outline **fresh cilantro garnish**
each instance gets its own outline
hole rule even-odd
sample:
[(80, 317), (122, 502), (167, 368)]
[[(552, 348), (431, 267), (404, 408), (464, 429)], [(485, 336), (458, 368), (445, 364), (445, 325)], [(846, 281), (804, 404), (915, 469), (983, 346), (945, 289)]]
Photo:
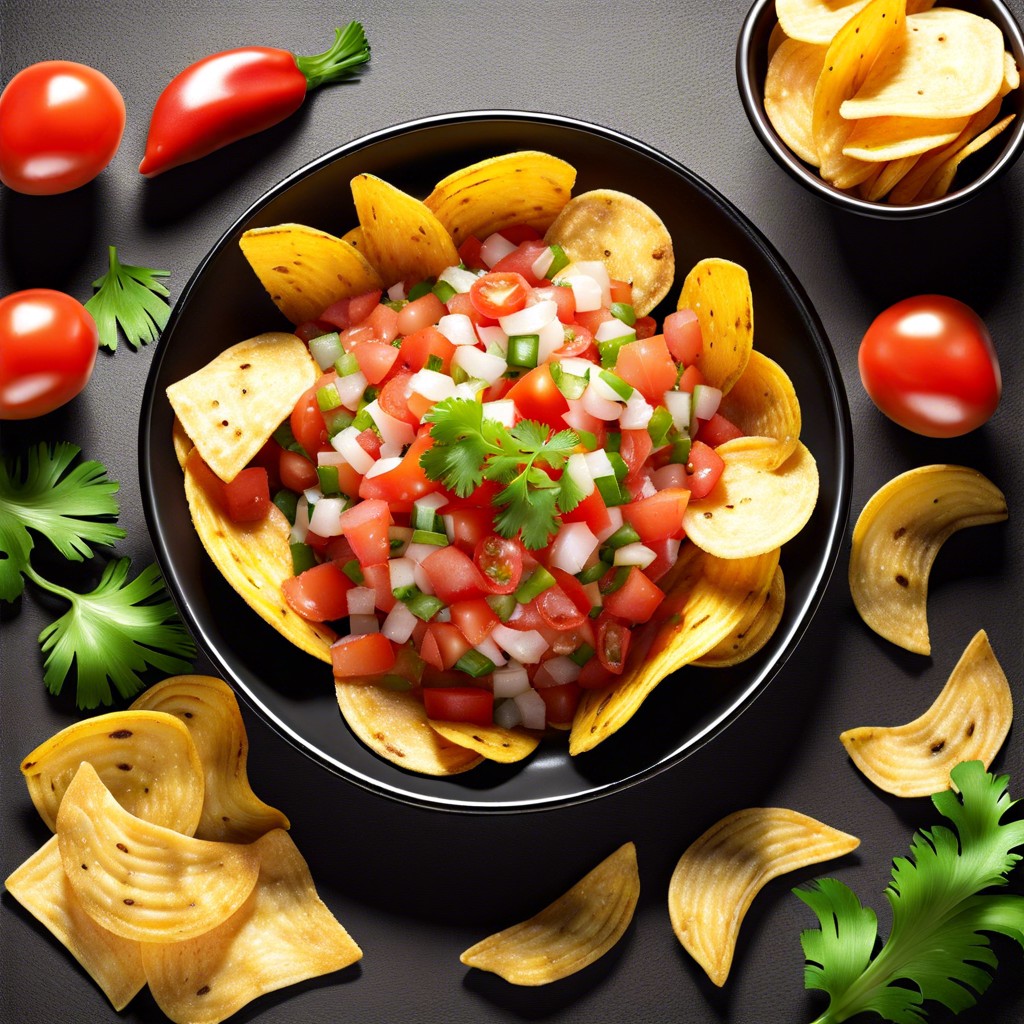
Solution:
[(0, 600), (13, 601), (24, 589), (23, 573), (27, 569), (33, 541), (30, 530), (47, 537), (66, 558), (77, 562), (94, 554), (91, 544), (109, 545), (125, 537), (125, 532), (112, 521), (118, 515), (118, 506), (113, 496), (120, 486), (107, 478), (105, 467), (95, 461), (84, 461), (68, 470), (81, 449), (71, 443), (61, 442), (51, 449), (44, 442), (28, 450), (23, 474), (21, 460), (0, 459)]
[(557, 514), (571, 511), (584, 497), (578, 486), (568, 474), (560, 472), (580, 441), (575, 431), (567, 429), (553, 433), (546, 425), (525, 419), (511, 428), (483, 416), (482, 404), (471, 399), (449, 398), (435, 404), (424, 418), (433, 424), (430, 432), (435, 444), (420, 457), (425, 474), (464, 499), (486, 479), (505, 485), (494, 500), (499, 509), (494, 521), (497, 532), (506, 537), (520, 537), (526, 548), (545, 547), (558, 527)]
[(806, 931), (800, 936), (807, 962), (805, 986), (829, 993), (829, 1007), (813, 1024), (835, 1024), (869, 1011), (894, 1024), (922, 1024), (926, 1019), (925, 1000), (935, 1000), (957, 1013), (973, 1005), (988, 986), (997, 961), (985, 933), (1001, 933), (1024, 946), (1024, 896), (986, 891), (1007, 884), (1007, 876), (1022, 856), (1011, 851), (1024, 844), (1024, 821), (1001, 822), (1014, 803), (1007, 793), (1008, 777), (988, 774), (980, 761), (960, 763), (950, 774), (959, 794), (948, 790), (931, 797), (938, 811), (955, 825), (956, 832), (942, 825), (918, 832), (911, 843), (911, 858), (896, 858), (886, 896), (892, 908), (892, 931), (876, 955), (877, 918), (846, 885), (834, 879), (820, 879), (809, 888), (794, 891), (817, 915), (822, 929)]
[(159, 332), (166, 324), (171, 310), (166, 300), (170, 293), (156, 278), (169, 276), (169, 271), (122, 264), (118, 258), (115, 246), (109, 246), (109, 271), (92, 283), (96, 293), (84, 304), (97, 323), (100, 345), (110, 350), (116, 350), (118, 343), (118, 324), (130, 346), (136, 349), (156, 339)]

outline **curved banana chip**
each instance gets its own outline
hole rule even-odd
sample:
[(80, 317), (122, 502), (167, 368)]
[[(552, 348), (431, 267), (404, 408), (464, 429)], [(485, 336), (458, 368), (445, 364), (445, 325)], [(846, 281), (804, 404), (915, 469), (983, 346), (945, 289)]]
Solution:
[(488, 760), (506, 764), (515, 763), (528, 757), (539, 745), (542, 734), (521, 728), (508, 729), (496, 725), (482, 726), (471, 722), (428, 720), (430, 727), (447, 741), (473, 751)]
[(682, 855), (670, 879), (668, 905), (672, 927), (681, 944), (702, 967), (712, 982), (721, 988), (729, 974), (740, 927), (753, 898), (771, 880), (784, 873), (845, 855), (860, 845), (858, 839), (793, 810), (782, 808), (747, 808), (726, 816), (701, 835)]
[(859, 516), (853, 532), (849, 572), (849, 583), (854, 603), (863, 621), (879, 635), (914, 653), (929, 654), (931, 649), (927, 619), (927, 592), (930, 570), (939, 549), (952, 533), (965, 527), (1003, 521), (1009, 516), (1005, 496), (990, 480), (978, 471), (958, 465), (938, 464), (916, 468), (891, 479), (870, 498)]
[(623, 935), (632, 919), (639, 896), (640, 886), (635, 845), (629, 841), (603, 861), (560, 897), (531, 919), (491, 935), (466, 950), (460, 957), (462, 964), (497, 974), (514, 985), (536, 986), (558, 980), (583, 969), (609, 951)]
[(950, 772), (960, 761), (979, 760), (988, 768), (1009, 732), (1013, 713), (1012, 696), (1008, 680), (995, 655), (985, 631), (981, 630), (974, 637), (959, 659), (942, 691), (928, 710), (912, 722), (896, 727), (862, 727), (844, 731), (839, 737), (856, 766), (882, 790), (900, 797), (927, 796), (950, 787)]

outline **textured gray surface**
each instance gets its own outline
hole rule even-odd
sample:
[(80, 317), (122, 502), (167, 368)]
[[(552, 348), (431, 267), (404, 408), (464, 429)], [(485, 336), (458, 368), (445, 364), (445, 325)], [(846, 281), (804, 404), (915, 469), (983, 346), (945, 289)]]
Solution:
[[(129, 122), (120, 152), (98, 182), (68, 196), (34, 200), (0, 191), (0, 291), (45, 284), (86, 296), (110, 242), (130, 261), (173, 269), (173, 296), (226, 226), (280, 178), (339, 143), (394, 122), (454, 110), (513, 108), (560, 113), (635, 135), (693, 169), (738, 206), (763, 231), (800, 278), (834, 345), (849, 395), (856, 443), (853, 516), (879, 484), (912, 465), (959, 461), (987, 472), (1008, 494), (1011, 522), (954, 536), (939, 555), (931, 580), (932, 658), (909, 656), (875, 637), (858, 621), (847, 592), (844, 555), (805, 639), (778, 679), (740, 720), (708, 747), (639, 788), (573, 809), (519, 817), (466, 817), (413, 809), (369, 795), (317, 768), (248, 712), (251, 778), (259, 795), (285, 809), (324, 899), (365, 949), (358, 968), (263, 998), (237, 1017), (262, 1022), (666, 1021), (791, 1023), (815, 1018), (822, 1002), (803, 988), (799, 931), (814, 921), (789, 888), (828, 871), (848, 882), (889, 924), (883, 894), (892, 857), (905, 853), (913, 829), (936, 819), (928, 801), (900, 801), (880, 795), (852, 768), (836, 738), (847, 726), (907, 722), (929, 704), (975, 630), (985, 627), (1022, 703), (1020, 509), (1024, 504), (1021, 383), (1024, 312), (1024, 169), (1021, 165), (973, 206), (934, 221), (889, 225), (845, 216), (808, 197), (760, 149), (741, 110), (734, 79), (734, 47), (746, 6), (701, 0), (617, 4), (375, 3), (333, 10), (309, 0), (111, 5), (91, 0), (34, 5), (0, 0), (0, 81), (36, 60), (63, 56), (105, 70), (126, 96)], [(137, 175), (149, 113), (162, 85), (181, 67), (205, 54), (245, 43), (277, 45), (303, 53), (323, 49), (335, 21), (362, 19), (373, 46), (373, 61), (357, 83), (316, 93), (293, 120), (166, 179), (145, 182)], [(862, 392), (855, 347), (869, 321), (886, 303), (922, 291), (948, 292), (974, 305), (987, 321), (1000, 352), (1006, 394), (988, 427), (964, 440), (918, 439), (883, 420)], [(686, 846), (720, 816), (741, 806), (792, 806), (862, 837), (860, 850), (837, 864), (779, 879), (759, 895), (745, 921), (730, 981), (717, 991), (677, 945), (664, 899), (671, 869)], [(457, 954), (482, 935), (531, 914), (627, 838), (637, 843), (643, 891), (635, 922), (614, 952), (579, 975), (545, 989), (519, 990), (460, 966)], [(37, 422), (2, 427), (5, 453), (35, 439), (75, 441), (121, 482), (122, 523), (129, 536), (117, 549), (142, 564), (152, 557), (139, 497), (135, 448), (140, 400), (153, 352), (101, 353), (90, 389), (69, 406)], [(45, 694), (36, 637), (51, 615), (34, 594), (0, 628), (0, 786), (4, 877), (44, 840), (16, 767), (29, 748), (76, 717), (68, 705)], [(145, 993), (119, 1015), (51, 937), (6, 895), (0, 898), (0, 1017), (6, 1024), (162, 1020)], [(1008, 1024), (1024, 1016), (1020, 952), (1003, 945), (1003, 968), (981, 1006), (961, 1017), (972, 1024)], [(1024, 754), (1017, 726), (995, 764), (1024, 794)], [(1008, 4), (1022, 19), (1024, 2)]]

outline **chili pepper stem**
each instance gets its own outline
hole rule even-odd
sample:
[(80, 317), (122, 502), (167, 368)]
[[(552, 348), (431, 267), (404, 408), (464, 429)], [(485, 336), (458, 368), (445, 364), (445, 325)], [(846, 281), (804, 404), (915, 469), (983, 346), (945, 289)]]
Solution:
[(307, 91), (314, 89), (321, 85), (335, 82), (348, 75), (356, 67), (370, 59), (370, 48), (361, 24), (353, 20), (344, 29), (336, 28), (334, 43), (321, 54), (295, 57), (296, 65), (307, 80)]

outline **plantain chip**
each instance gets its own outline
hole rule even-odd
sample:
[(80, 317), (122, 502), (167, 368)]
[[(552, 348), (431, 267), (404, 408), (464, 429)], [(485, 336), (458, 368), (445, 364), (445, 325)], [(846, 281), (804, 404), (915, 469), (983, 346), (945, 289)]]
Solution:
[(115, 1010), (122, 1010), (143, 987), (146, 981), (139, 942), (118, 936), (99, 925), (82, 907), (67, 877), (60, 854), (57, 836), (53, 837), (5, 879), (5, 886), (14, 898), (62, 943), (105, 994)]
[(295, 335), (275, 332), (263, 334), (231, 346), (198, 370), (167, 387), (166, 394), (184, 430), (206, 462), (222, 481), (230, 482), (260, 450), (283, 420), (287, 418), (302, 394), (316, 382), (319, 371), (305, 344)]
[(635, 845), (629, 841), (594, 868), (569, 890), (529, 920), (502, 930), (480, 941), (461, 954), (461, 962), (467, 966), (494, 973), (513, 984), (531, 986), (547, 984), (578, 972), (604, 955), (618, 942), (630, 924), (639, 898), (640, 886)]
[(193, 524), (205, 550), (230, 585), (257, 614), (303, 651), (323, 661), (331, 662), (330, 646), (336, 636), (328, 627), (307, 621), (295, 613), (283, 598), (282, 583), (293, 575), (292, 556), (289, 542), (290, 526), (284, 514), (272, 502), (265, 518), (255, 523), (237, 524), (223, 513), (203, 483), (204, 465), (197, 450), (192, 450), (185, 466), (185, 489)]
[(929, 201), (945, 195), (949, 190), (960, 164), (1001, 134), (1012, 122), (1017, 115), (1010, 113), (973, 138), (946, 158), (918, 194), (917, 201)]
[(880, 636), (914, 653), (929, 654), (931, 649), (927, 619), (927, 593), (930, 570), (940, 547), (952, 533), (965, 527), (998, 522), (1007, 519), (1008, 511), (1004, 494), (980, 472), (963, 466), (937, 463), (908, 471), (887, 482), (865, 504), (854, 527), (849, 568), (849, 582), (853, 601), (863, 621)]
[(540, 734), (520, 728), (509, 729), (494, 725), (482, 726), (467, 722), (428, 720), (430, 727), (444, 739), (475, 752), (488, 760), (506, 764), (521, 761), (533, 753), (540, 741)]
[(755, 896), (770, 881), (784, 873), (845, 855), (860, 845), (858, 839), (793, 810), (782, 808), (749, 808), (729, 814), (701, 835), (681, 856), (671, 876), (668, 894), (668, 908), (673, 929), (682, 946), (699, 963), (715, 986), (723, 986), (728, 977), (741, 924)]
[(187, 729), (175, 717), (155, 711), (131, 710), (108, 713), (75, 723), (46, 740), (23, 759), (21, 768), (31, 798), (47, 827), (56, 831), (58, 810), (64, 794), (83, 761), (89, 762), (118, 803), (131, 813), (150, 822), (192, 836), (199, 822), (204, 800), (204, 777), (200, 756)]
[(302, 981), (346, 968), (361, 958), (361, 950), (319, 897), (305, 860), (285, 831), (273, 830), (253, 843), (259, 862), (259, 876), (249, 897), (227, 920), (199, 936), (181, 941), (143, 944), (143, 961), (150, 990), (162, 1011), (177, 1024), (217, 1024), (262, 995)]
[(424, 203), (374, 175), (363, 173), (352, 178), (351, 188), (362, 236), (361, 250), (372, 266), (376, 268), (385, 287), (408, 278), (421, 279), (436, 275), (446, 268), (459, 263), (459, 255), (450, 235), (444, 226)]
[(449, 739), (431, 727), (421, 700), (409, 691), (390, 690), (372, 684), (352, 683), (336, 680), (336, 696), (343, 718), (358, 739), (380, 757), (407, 770), (433, 776), (446, 776), (460, 773), (474, 767), (485, 759), (479, 752)]
[[(795, 39), (820, 44), (827, 44), (844, 24), (867, 5), (870, 0), (776, 0), (776, 14), (786, 34)], [(930, 9), (936, 0), (906, 0), (906, 10), (908, 14)]]
[(920, 154), (889, 161), (881, 165), (878, 174), (868, 179), (859, 186), (860, 194), (870, 201), (877, 201), (888, 196), (913, 169), (920, 160), (926, 158), (927, 154)]
[(167, 678), (147, 689), (132, 703), (132, 709), (149, 709), (151, 713), (164, 713), (181, 722), (193, 741), (205, 774), (205, 795), (198, 827), (195, 831), (196, 838), (247, 843), (274, 829), (289, 827), (288, 819), (282, 812), (260, 800), (252, 790), (247, 773), (248, 739), (239, 707), (233, 691), (223, 680), (211, 676), (186, 675)]
[(329, 306), (339, 300), (382, 288), (380, 276), (359, 249), (348, 240), (305, 225), (287, 223), (251, 229), (243, 233), (239, 243), (241, 250), (272, 300), (290, 322), (297, 325), (316, 319)]
[(818, 166), (818, 157), (812, 129), (813, 102), (814, 90), (824, 64), (826, 46), (785, 37), (771, 57), (764, 86), (764, 110), (773, 127), (785, 144), (803, 161), (814, 167)]
[(689, 308), (698, 316), (704, 348), (695, 362), (706, 382), (727, 393), (745, 371), (753, 346), (753, 308), (749, 277), (745, 268), (733, 262), (715, 257), (699, 261), (685, 277), (676, 309)]
[(924, 118), (889, 116), (859, 118), (843, 145), (843, 155), (870, 162), (884, 162), (918, 155), (953, 142), (966, 126), (969, 118), (965, 116)]
[(1009, 732), (1013, 714), (1012, 694), (1009, 683), (984, 630), (979, 630), (967, 646), (935, 701), (920, 717), (904, 725), (892, 727), (861, 727), (844, 731), (839, 737), (849, 755), (862, 773), (884, 791), (902, 797), (927, 796), (951, 787), (950, 771), (962, 761), (979, 760), (988, 768)]
[(741, 663), (756, 654), (771, 638), (780, 623), (785, 604), (785, 583), (782, 568), (777, 566), (772, 581), (760, 605), (752, 604), (738, 626), (713, 649), (692, 663), (698, 667), (722, 668)]
[(593, 749), (629, 721), (656, 686), (671, 673), (713, 651), (737, 629), (752, 608), (760, 608), (770, 588), (779, 559), (779, 550), (744, 559), (718, 559), (689, 543), (681, 549), (680, 556), (670, 576), (665, 577), (666, 597), (650, 622), (635, 634), (631, 641), (624, 673), (613, 685), (584, 690), (572, 723), (569, 741), (570, 756)]
[(756, 350), (752, 350), (745, 368), (728, 393), (723, 398), (719, 410), (748, 436), (774, 438), (782, 446), (775, 451), (780, 464), (788, 458), (796, 448), (802, 430), (802, 416), (799, 401), (790, 378), (778, 363)]
[(725, 465), (717, 486), (708, 497), (689, 501), (683, 516), (684, 532), (694, 545), (720, 558), (748, 558), (776, 549), (794, 537), (808, 521), (816, 505), (819, 481), (815, 460), (803, 442), (797, 442), (795, 449), (781, 464), (777, 464), (779, 442), (773, 438), (739, 437), (716, 448)]
[(630, 195), (610, 189), (599, 189), (580, 194), (569, 200), (544, 235), (547, 243), (560, 245), (572, 261), (600, 261), (605, 265), (611, 278), (632, 282), (632, 304), (638, 317), (648, 314), (667, 294), (675, 277), (675, 261), (672, 239), (663, 221), (646, 203)]
[(544, 234), (570, 198), (576, 175), (575, 168), (563, 160), (539, 151), (519, 151), (486, 159), (455, 171), (439, 182), (424, 202), (450, 234), (457, 247), (472, 235), (482, 240), (492, 233), (514, 225), (526, 225)]
[(61, 801), (56, 832), (63, 868), (82, 907), (98, 924), (124, 938), (145, 942), (180, 941), (204, 933), (228, 918), (245, 901), (256, 882), (260, 858), (254, 847), (194, 839), (134, 816), (120, 806), (87, 761), (79, 769)]

